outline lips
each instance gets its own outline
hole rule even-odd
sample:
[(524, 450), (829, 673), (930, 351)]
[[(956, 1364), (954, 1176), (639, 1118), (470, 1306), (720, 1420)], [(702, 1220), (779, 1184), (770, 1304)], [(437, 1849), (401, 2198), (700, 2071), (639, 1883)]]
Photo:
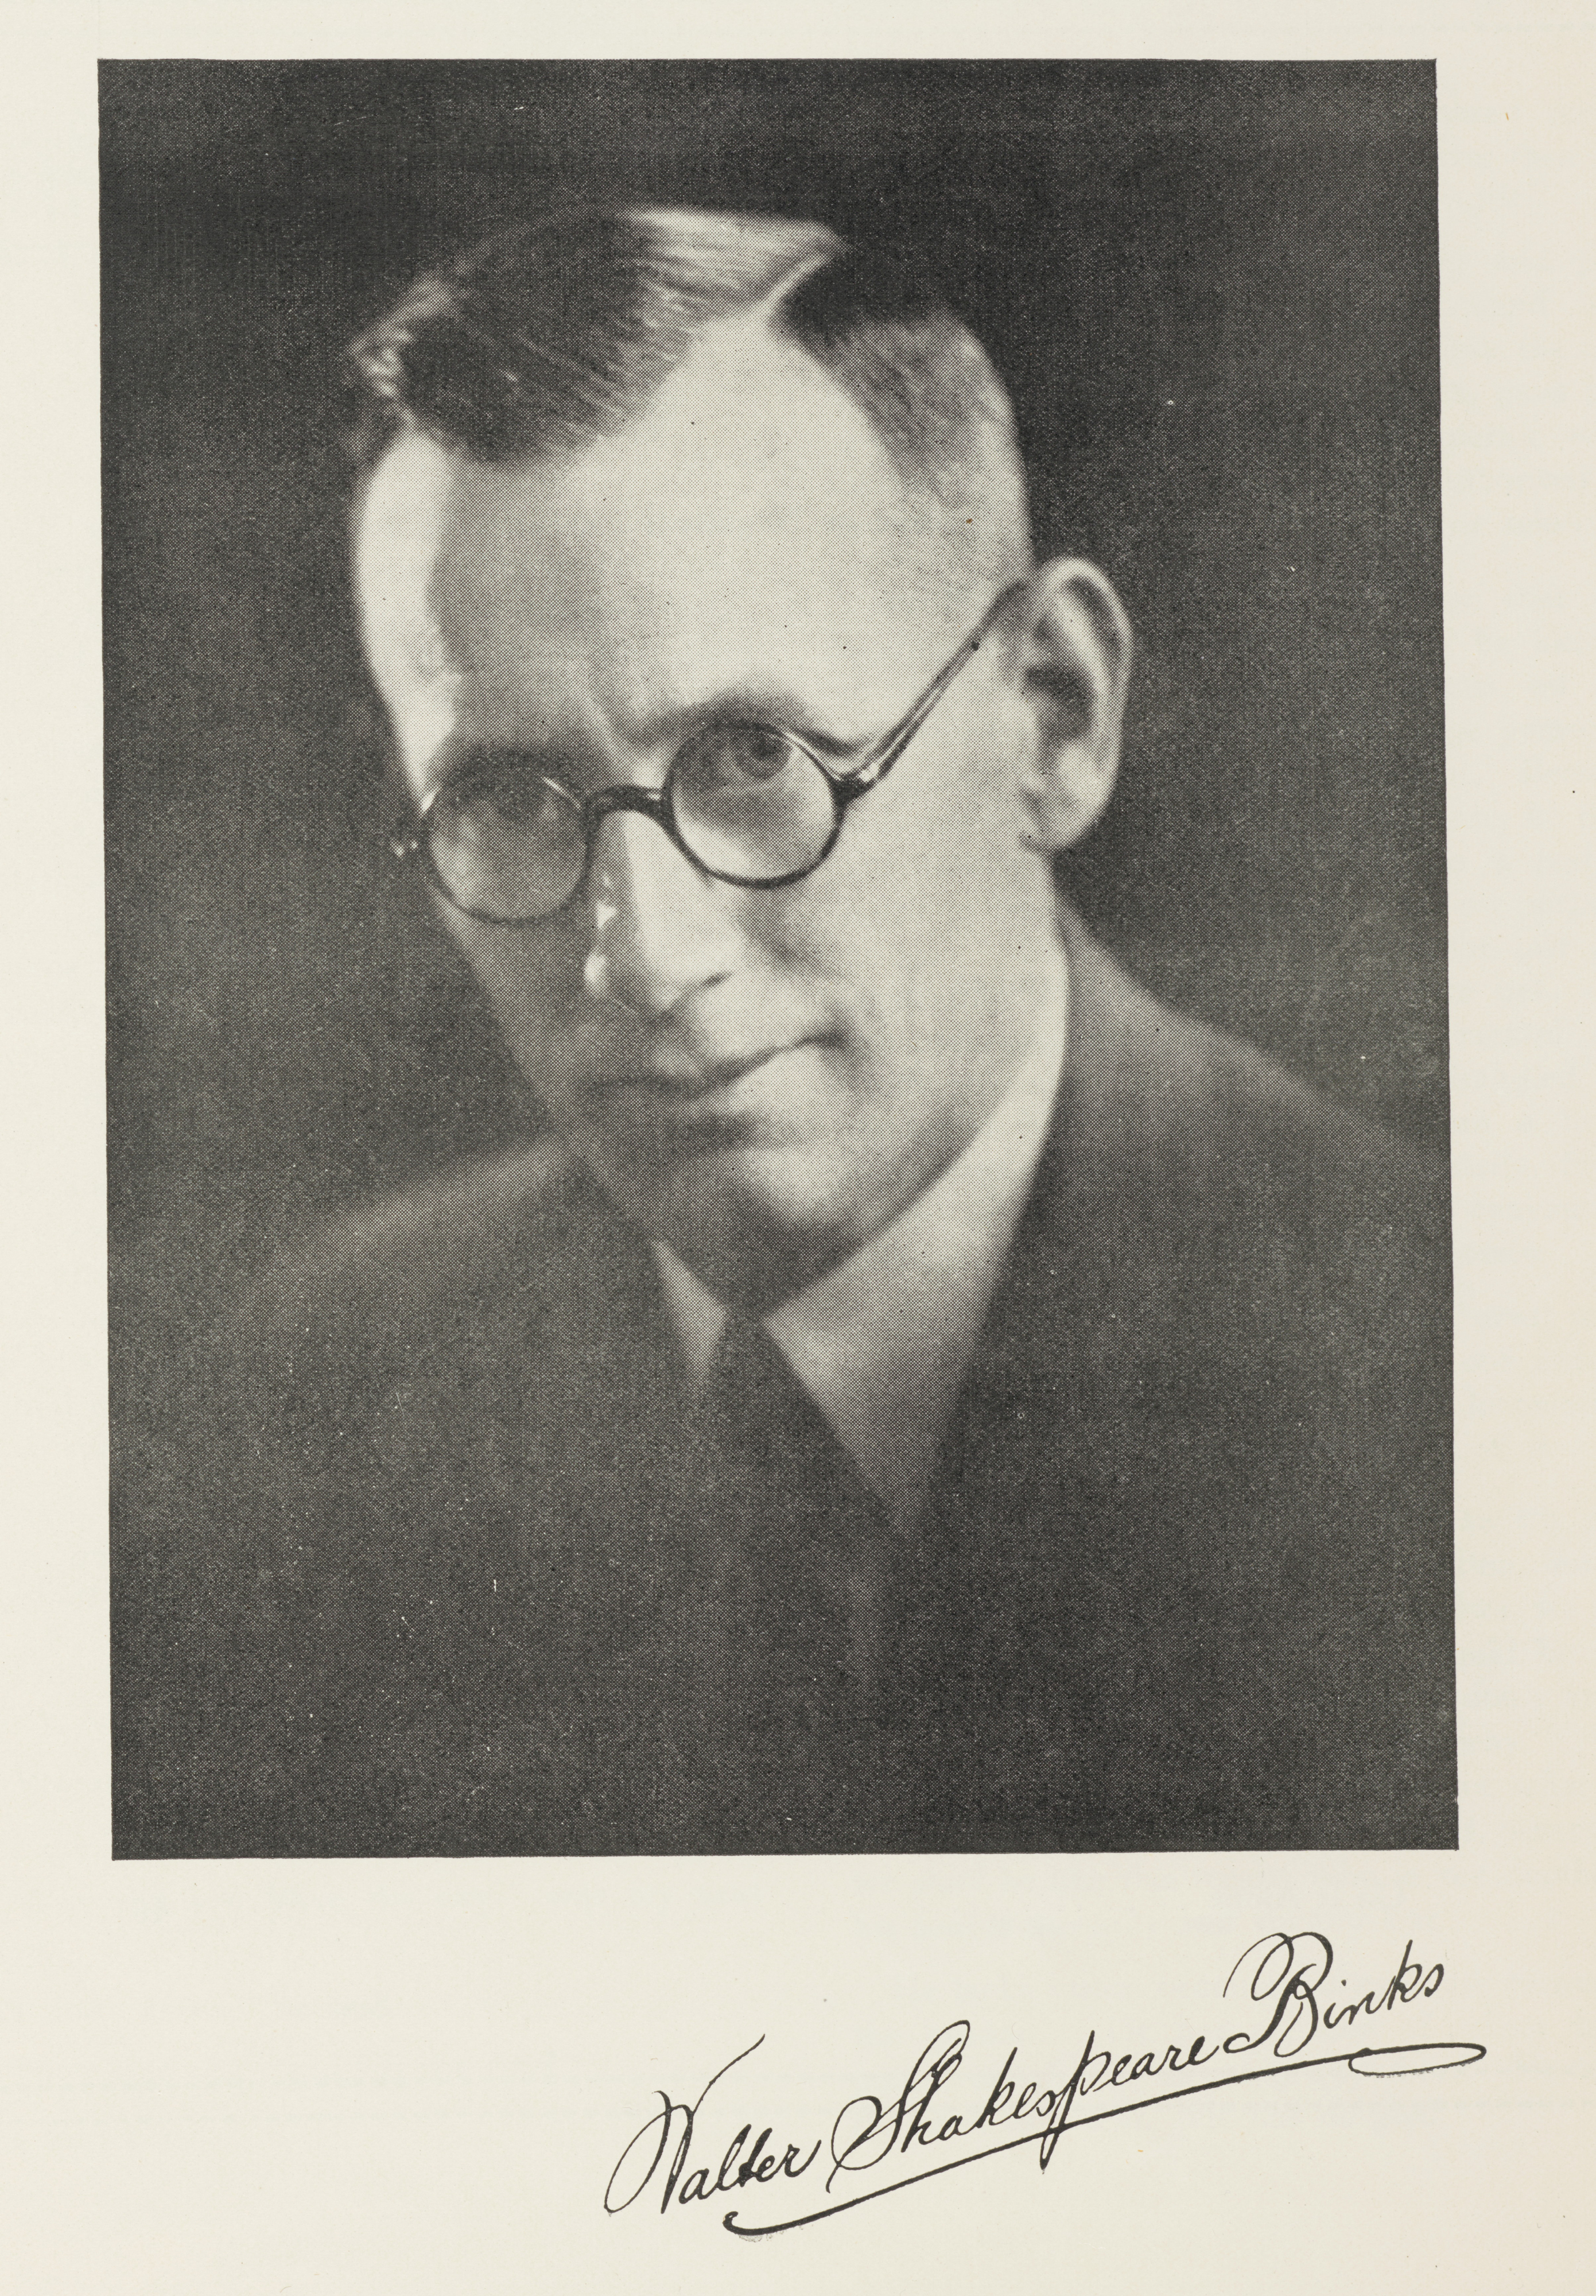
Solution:
[(740, 1081), (793, 1048), (782, 1046), (765, 1048), (751, 1054), (706, 1060), (664, 1058), (645, 1062), (597, 1079), (590, 1089), (600, 1095), (638, 1095), (688, 1104), (727, 1092)]

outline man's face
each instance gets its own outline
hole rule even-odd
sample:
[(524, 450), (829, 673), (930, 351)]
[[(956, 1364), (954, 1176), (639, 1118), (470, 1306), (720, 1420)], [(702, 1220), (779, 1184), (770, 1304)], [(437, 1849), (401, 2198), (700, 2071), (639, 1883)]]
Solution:
[[(564, 912), (529, 927), (493, 926), (443, 908), (548, 1116), (620, 1206), (729, 1296), (767, 1305), (856, 1247), (922, 1190), (979, 1129), (1023, 1056), (1052, 920), (1047, 865), (1029, 837), (1018, 781), (1035, 734), (1008, 644), (996, 635), (965, 669), (885, 783), (850, 811), (834, 853), (807, 879), (778, 890), (747, 890), (706, 879), (651, 821), (616, 813), (599, 830), (586, 884)], [(578, 452), (512, 467), (474, 465), (416, 437), (400, 441), (377, 470), (361, 512), (356, 551), (364, 636), (411, 791), (422, 800), (483, 747), (512, 748), (575, 791), (661, 781), (684, 734), (716, 716), (750, 718), (790, 730), (843, 768), (902, 713), (987, 606), (995, 586), (956, 538), (941, 567), (926, 521), (863, 415), (813, 362), (749, 322), (711, 331), (631, 426)]]

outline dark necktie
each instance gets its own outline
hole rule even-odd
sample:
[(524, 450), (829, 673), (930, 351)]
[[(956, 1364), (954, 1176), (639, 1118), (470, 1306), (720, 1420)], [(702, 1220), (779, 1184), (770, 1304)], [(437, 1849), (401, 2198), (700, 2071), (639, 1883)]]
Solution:
[(771, 1841), (795, 1840), (843, 1816), (858, 1800), (862, 1742), (881, 1663), (891, 1534), (886, 1510), (763, 1327), (736, 1316), (729, 1319), (694, 1414), (695, 1500), (704, 1569), (700, 1686), (720, 1767), (740, 1784), (739, 1803), (752, 1783), (758, 1814), (754, 1831)]

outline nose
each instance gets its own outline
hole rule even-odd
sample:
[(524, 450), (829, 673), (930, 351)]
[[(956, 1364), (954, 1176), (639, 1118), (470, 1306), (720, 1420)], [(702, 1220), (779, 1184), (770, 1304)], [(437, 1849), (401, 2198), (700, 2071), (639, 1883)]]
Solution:
[(590, 941), (582, 974), (587, 994), (651, 1018), (662, 1017), (691, 993), (724, 977), (735, 963), (739, 936), (732, 913), (732, 890), (707, 878), (655, 823), (637, 814), (617, 812), (602, 822), (596, 833), (589, 883)]

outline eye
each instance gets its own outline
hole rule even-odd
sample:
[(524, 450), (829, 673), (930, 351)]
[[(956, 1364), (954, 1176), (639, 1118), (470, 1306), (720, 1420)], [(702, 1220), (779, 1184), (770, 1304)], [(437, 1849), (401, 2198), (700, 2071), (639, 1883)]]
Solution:
[(729, 794), (770, 784), (804, 761), (803, 753), (780, 730), (755, 723), (729, 722), (707, 727), (684, 748), (678, 761), (678, 773), (703, 795), (717, 791)]
[(495, 825), (523, 833), (534, 833), (551, 825), (571, 809), (572, 800), (553, 783), (536, 770), (529, 762), (510, 752), (484, 757), (440, 794), (434, 810), (439, 824), (446, 816), (462, 828), (474, 824), (486, 831)]
[(582, 807), (559, 784), (538, 772), (526, 757), (505, 751), (473, 758), (463, 775), (443, 790), (427, 816), (430, 856), (446, 895), (465, 913), (495, 922), (520, 922), (551, 914), (568, 899), (579, 883), (586, 858)]

